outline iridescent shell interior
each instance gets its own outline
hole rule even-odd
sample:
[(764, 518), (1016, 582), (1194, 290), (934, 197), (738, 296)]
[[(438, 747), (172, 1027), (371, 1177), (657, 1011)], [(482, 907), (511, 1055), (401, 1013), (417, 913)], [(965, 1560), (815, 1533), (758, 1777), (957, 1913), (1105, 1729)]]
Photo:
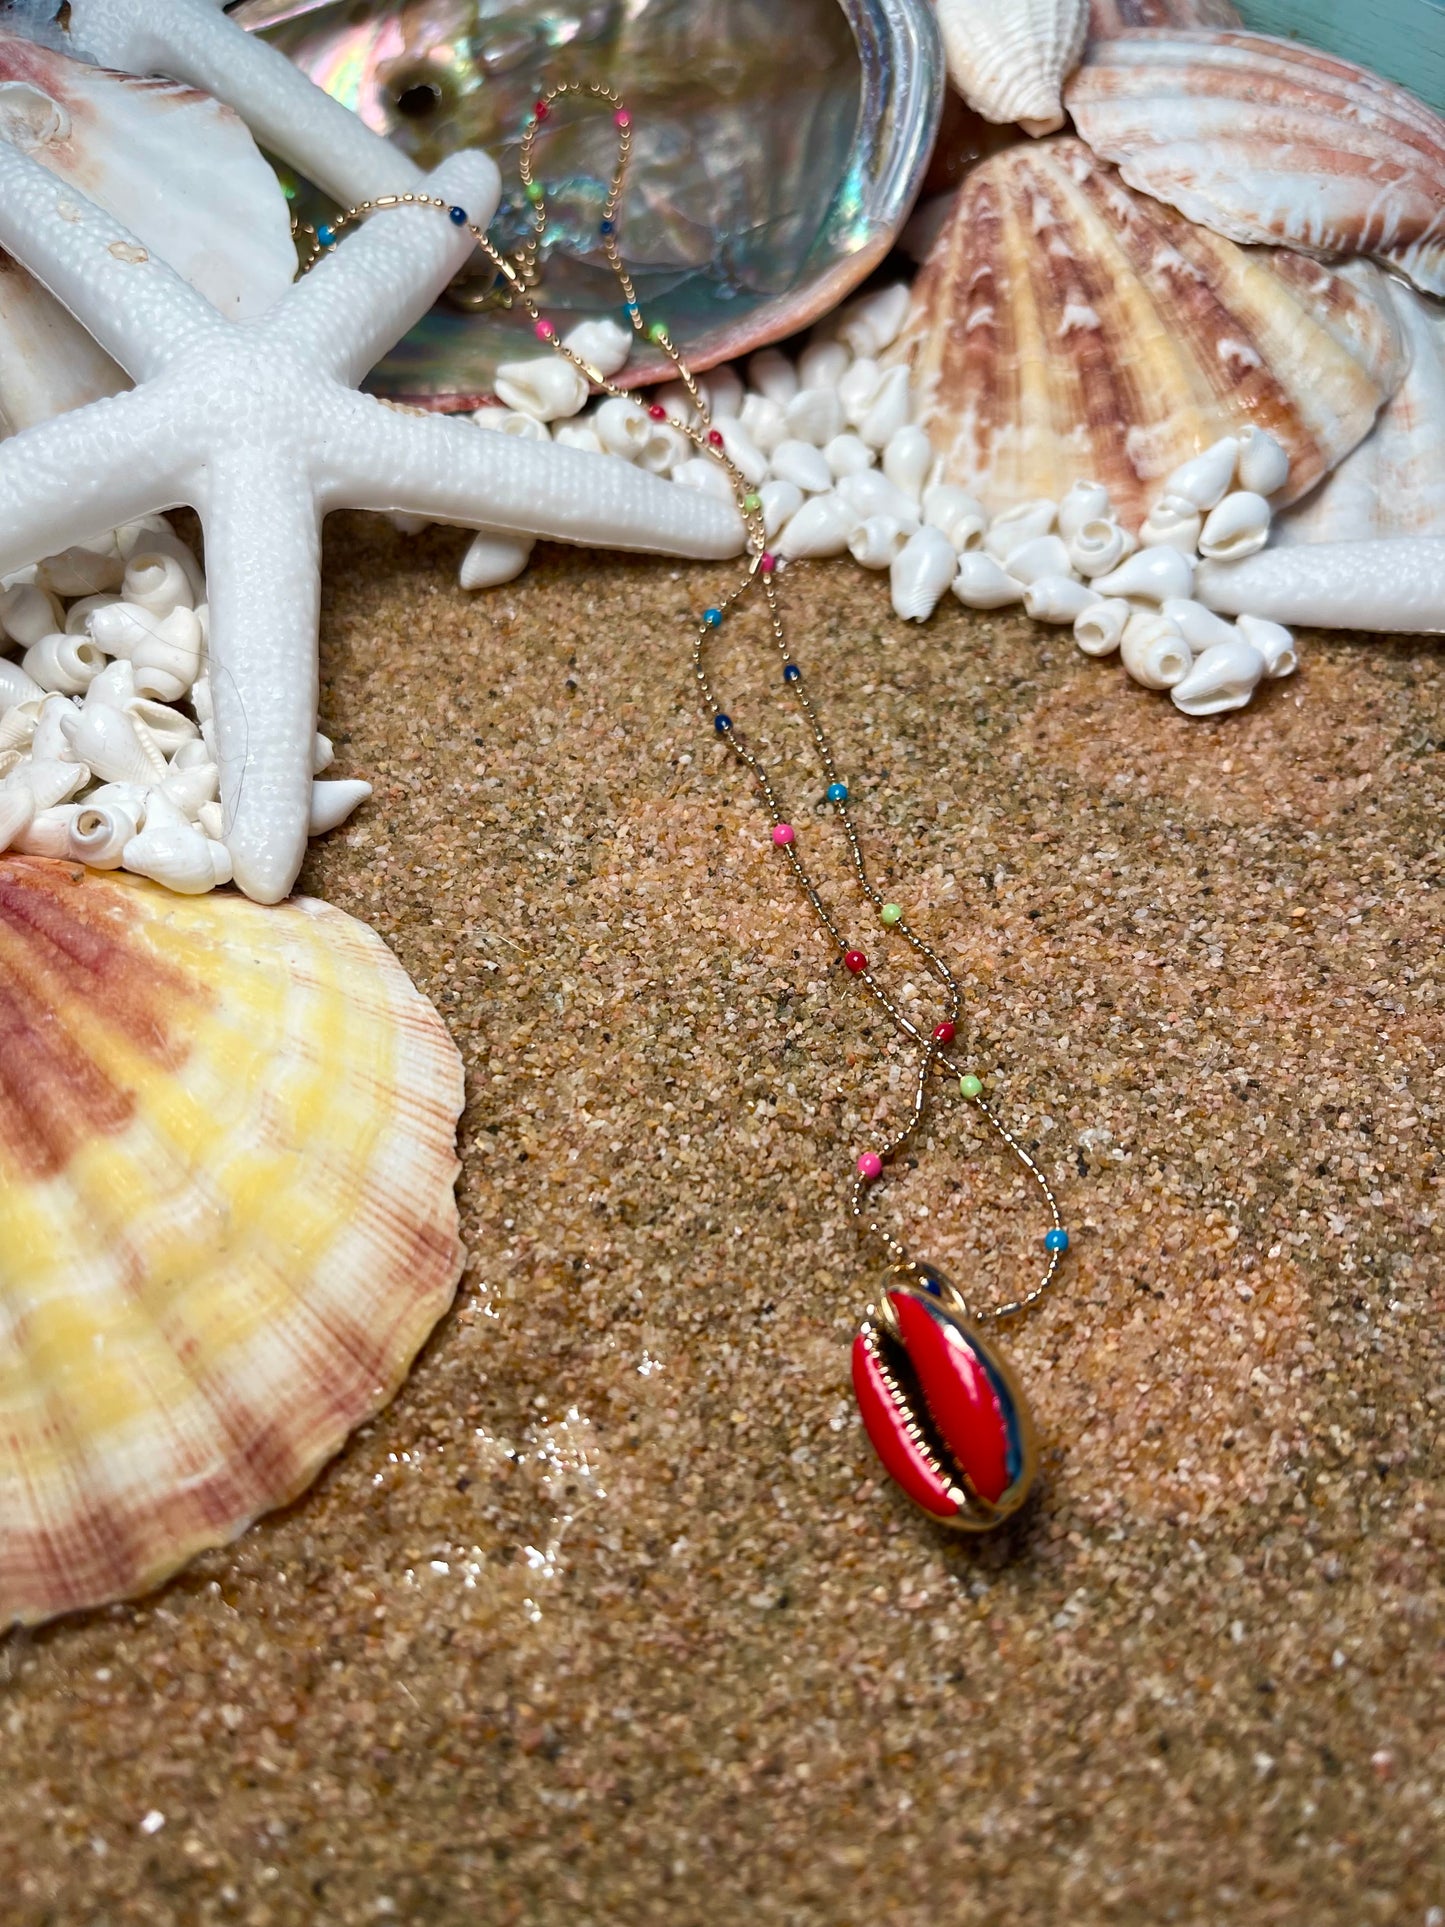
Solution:
[[(460, 145), (483, 144), (503, 169), (503, 202), (491, 235), (500, 246), (515, 246), (528, 230), (516, 161), (521, 128), (541, 87), (564, 80), (604, 80), (625, 97), (634, 117), (633, 161), (618, 237), (647, 315), (663, 319), (698, 370), (791, 333), (827, 312), (885, 255), (914, 198), (937, 131), (944, 77), (928, 0), (843, 0), (604, 0), (575, 8), (433, 0), (371, 4), (364, 0), (246, 0), (234, 16), (284, 50), (308, 75), (428, 168)], [(615, 131), (607, 114), (559, 109), (538, 149), (541, 176), (549, 191), (550, 237), (543, 264), (546, 311), (560, 323), (620, 311), (620, 297), (599, 246), (598, 219), (615, 158)], [(457, 286), (373, 373), (367, 386), (388, 397), (451, 410), (474, 405), (490, 391), (497, 362), (538, 352), (525, 316), (497, 312), (491, 276), (479, 273)], [(624, 377), (629, 383), (671, 372), (654, 349), (635, 356)], [(320, 219), (324, 207), (299, 183), (297, 210)]]

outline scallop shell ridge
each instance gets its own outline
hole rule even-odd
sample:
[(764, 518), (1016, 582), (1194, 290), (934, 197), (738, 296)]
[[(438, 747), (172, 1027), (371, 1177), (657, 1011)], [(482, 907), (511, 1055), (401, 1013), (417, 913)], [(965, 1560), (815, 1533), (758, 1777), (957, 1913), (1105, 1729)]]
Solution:
[(1075, 479), (1104, 482), (1122, 519), (1137, 526), (1169, 471), (1249, 422), (1270, 430), (1291, 456), (1288, 500), (1304, 494), (1366, 435), (1379, 409), (1403, 378), (1407, 356), (1378, 272), (1347, 279), (1290, 250), (1245, 250), (1128, 188), (1075, 137), (1009, 148), (973, 169), (917, 281), (906, 326), (889, 356), (911, 364), (917, 418), (929, 432), (947, 478), (981, 499), (993, 514), (1037, 497), (1060, 498)]
[(228, 1542), (259, 1514), (297, 1497), (354, 1427), (386, 1403), (453, 1294), (459, 1271), (454, 1133), (462, 1098), (461, 1065), (442, 1024), (377, 935), (336, 909), (303, 898), (269, 910), (227, 894), (183, 900), (140, 880), (12, 855), (0, 864), (0, 1322), (0, 1629), (147, 1591), (201, 1550)]
[(1117, 163), (1129, 184), (1178, 208), (1192, 219), (1242, 243), (1285, 244), (1326, 255), (1373, 255), (1404, 273), (1425, 291), (1445, 295), (1445, 120), (1407, 90), (1339, 57), (1287, 40), (1241, 31), (1166, 31), (1133, 33), (1094, 43), (1065, 93), (1079, 133), (1101, 157)]

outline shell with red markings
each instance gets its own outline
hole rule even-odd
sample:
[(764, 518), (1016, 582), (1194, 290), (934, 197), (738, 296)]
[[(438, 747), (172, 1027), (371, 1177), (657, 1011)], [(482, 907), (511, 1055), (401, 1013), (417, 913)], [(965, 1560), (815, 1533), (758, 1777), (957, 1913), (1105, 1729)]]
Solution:
[(1129, 184), (1174, 206), (1191, 219), (1239, 242), (1287, 245), (1327, 255), (1371, 255), (1402, 271), (1426, 292), (1445, 295), (1445, 120), (1407, 90), (1341, 58), (1292, 41), (1241, 31), (1145, 31), (1095, 42), (1064, 95), (1080, 134), (1102, 158), (1116, 162)]
[(139, 1593), (303, 1490), (352, 1429), (389, 1399), (453, 1293), (460, 1270), (453, 1137), (463, 1094), (460, 1061), (439, 1019), (377, 936), (333, 907), (304, 899), (267, 909), (230, 894), (181, 899), (143, 880), (26, 857), (0, 856), (0, 1629)]
[(1137, 527), (1172, 469), (1249, 423), (1268, 429), (1290, 455), (1287, 500), (1305, 493), (1361, 440), (1403, 376), (1408, 358), (1378, 270), (1347, 279), (1294, 252), (1242, 248), (1127, 187), (1077, 139), (1064, 138), (1012, 147), (973, 168), (913, 288), (909, 315), (888, 358), (910, 364), (916, 418), (929, 433), (946, 479), (975, 496), (994, 514), (1037, 498), (1059, 499), (1076, 480), (1104, 483), (1121, 520)]
[(909, 1498), (937, 1521), (963, 1531), (986, 1531), (1010, 1516), (1026, 1499), (1036, 1471), (1037, 1453), (1027, 1406), (1009, 1368), (968, 1318), (956, 1291), (936, 1273), (920, 1269), (914, 1281), (893, 1284), (855, 1339), (852, 1364), (854, 1387), (864, 1425), (885, 1469)]

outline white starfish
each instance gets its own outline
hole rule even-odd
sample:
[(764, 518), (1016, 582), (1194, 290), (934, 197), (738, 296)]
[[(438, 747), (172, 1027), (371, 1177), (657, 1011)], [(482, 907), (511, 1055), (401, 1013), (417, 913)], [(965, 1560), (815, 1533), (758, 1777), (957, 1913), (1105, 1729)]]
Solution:
[[(210, 657), (225, 833), (239, 887), (264, 902), (287, 894), (305, 852), (317, 691), (320, 520), (335, 507), (401, 511), (444, 522), (699, 557), (726, 557), (742, 548), (742, 522), (731, 507), (603, 456), (481, 432), (469, 421), (397, 413), (354, 387), (371, 366), (427, 309), (470, 252), (471, 238), (436, 208), (402, 207), (376, 214), (258, 320), (231, 323), (100, 209), (27, 157), (0, 141), (0, 245), (51, 290), (138, 384), (133, 390), (43, 422), (0, 444), (0, 574), (146, 513), (188, 503), (202, 519), (210, 605)], [(455, 154), (422, 184), (486, 225), (499, 193), (497, 170), (483, 153)]]

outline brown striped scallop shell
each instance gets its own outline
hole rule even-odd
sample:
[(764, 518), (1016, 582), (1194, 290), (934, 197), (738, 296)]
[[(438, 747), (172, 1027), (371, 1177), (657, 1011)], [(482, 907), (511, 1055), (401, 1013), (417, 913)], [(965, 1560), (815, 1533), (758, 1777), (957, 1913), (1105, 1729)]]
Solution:
[(1242, 31), (1165, 31), (1133, 33), (1094, 43), (1064, 95), (1079, 133), (1100, 157), (1120, 166), (1125, 181), (1228, 237), (1245, 243), (1282, 244), (1330, 256), (1371, 255), (1400, 270), (1425, 292), (1445, 295), (1445, 120), (1406, 89), (1340, 57), (1288, 40)]
[(0, 855), (0, 1630), (141, 1592), (304, 1489), (353, 1428), (386, 1403), (453, 1294), (459, 1273), (454, 1138), (463, 1087), (459, 1059), (439, 1019), (374, 932), (330, 906), (303, 898), (269, 909), (228, 893), (181, 898), (141, 879), (32, 858)]
[(1137, 524), (1168, 472), (1224, 435), (1251, 423), (1271, 431), (1291, 457), (1287, 500), (1304, 493), (1360, 441), (1403, 377), (1407, 361), (1395, 315), (1373, 275), (1349, 280), (1287, 250), (1246, 250), (1130, 189), (1078, 139), (1064, 137), (1009, 148), (973, 169), (914, 286), (910, 315), (890, 358), (911, 364), (917, 417), (930, 435), (947, 479), (969, 489), (994, 513), (1038, 497), (1060, 498), (1076, 479), (1104, 482), (1122, 519)]

